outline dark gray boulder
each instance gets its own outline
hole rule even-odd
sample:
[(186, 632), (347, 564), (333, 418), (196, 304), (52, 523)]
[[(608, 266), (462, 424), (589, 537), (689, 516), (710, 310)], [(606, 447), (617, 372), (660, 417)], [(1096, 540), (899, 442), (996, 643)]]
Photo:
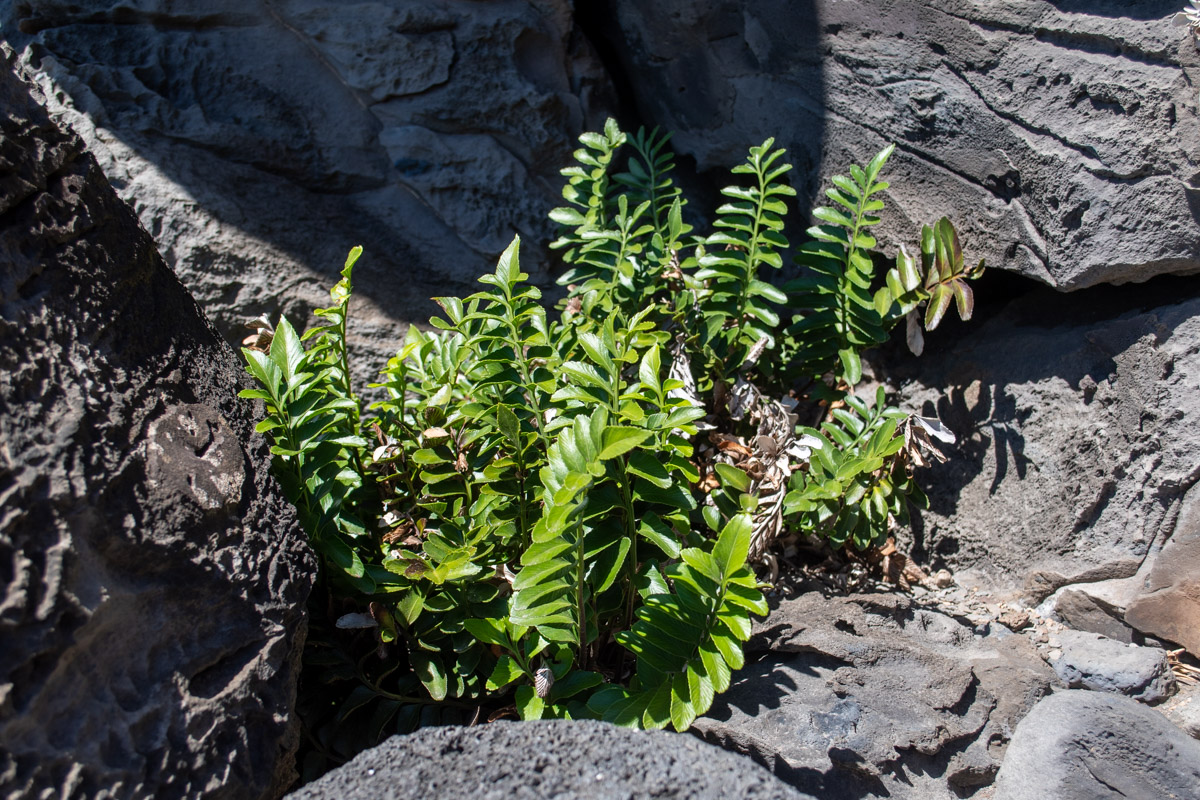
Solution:
[(887, 173), (890, 211), (878, 231), (885, 247), (915, 241), (920, 225), (949, 214), (964, 236), (969, 254), (1065, 290), (1200, 270), (1200, 227), (1195, 212), (1200, 127), (1194, 87), (1200, 77), (1200, 55), (1187, 30), (1170, 23), (1183, 4), (1169, 0), (1074, 2), (1039, 0), (979, 3), (968, 0), (782, 0), (723, 2), (613, 0), (609, 35), (615, 60), (643, 117), (676, 132), (674, 146), (704, 169), (724, 171), (769, 135), (789, 149), (802, 199), (817, 199), (821, 181), (852, 162), (863, 164), (890, 141), (899, 145)]
[(694, 726), (708, 740), (747, 754), (796, 787), (827, 800), (881, 796), (924, 800), (959, 797), (993, 781), (1007, 741), (1020, 718), (1059, 682), (1024, 636), (1013, 634), (1001, 625), (991, 625), (986, 636), (939, 610), (923, 607), (903, 595), (869, 594), (829, 597), (810, 591), (796, 598), (782, 600), (760, 624), (747, 647), (748, 662), (731, 687)]
[(1163, 798), (1193, 799), (1200, 796), (1200, 742), (1191, 739), (1156, 711), (1128, 698), (1105, 693), (1075, 690), (1059, 692), (1041, 701), (1018, 726), (997, 779), (994, 800), (1157, 800)]
[(425, 728), (407, 736), (396, 736), (288, 796), (289, 800), (460, 800), (467, 797), (477, 800), (625, 800), (629, 798), (685, 798), (696, 800), (727, 800), (731, 798), (795, 800), (812, 797), (791, 788), (754, 763), (688, 736), (659, 731), (633, 731), (594, 721), (500, 722), (472, 727)]
[(1154, 703), (1165, 699), (1175, 691), (1176, 683), (1164, 651), (1154, 647), (1143, 647), (1122, 643), (1094, 633), (1067, 630), (1050, 637), (1050, 644), (1055, 650), (1050, 662), (1063, 683), (1072, 688), (1080, 688), (1124, 694), (1147, 703)]
[(242, 384), (239, 363), (162, 260), (136, 216), (114, 192), (79, 138), (55, 125), (29, 84), (17, 77), (12, 51), (0, 45), (0, 310), (0, 572), (5, 586), (0, 611), (0, 791), (4, 797), (271, 798), (291, 781), (298, 734), (292, 717), (299, 657), (306, 630), (304, 607), (316, 566), (292, 513), (270, 476), (267, 446), (253, 431), (253, 409), (234, 395)]

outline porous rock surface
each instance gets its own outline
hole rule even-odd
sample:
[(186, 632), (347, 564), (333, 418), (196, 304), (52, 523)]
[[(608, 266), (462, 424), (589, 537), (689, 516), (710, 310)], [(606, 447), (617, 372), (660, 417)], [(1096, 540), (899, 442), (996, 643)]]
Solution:
[(1176, 683), (1163, 649), (1121, 643), (1090, 632), (1067, 630), (1052, 636), (1049, 643), (1053, 649), (1050, 662), (1063, 683), (1069, 687), (1124, 694), (1147, 703), (1153, 703), (1166, 699), (1175, 691)]
[(643, 117), (676, 132), (675, 149), (695, 158), (700, 169), (724, 171), (744, 157), (745, 148), (773, 135), (790, 153), (804, 208), (832, 172), (866, 161), (891, 141), (898, 145), (885, 176), (892, 183), (880, 241), (915, 243), (919, 226), (949, 214), (975, 257), (1065, 290), (1200, 270), (1200, 225), (1195, 217), (1200, 124), (1194, 87), (1200, 77), (1200, 56), (1186, 29), (1170, 24), (1182, 4), (1168, 0), (993, 0), (985, 3), (968, 0), (783, 0), (722, 2), (612, 0), (611, 52)]
[(314, 0), (96, 0), (80, 4), (48, 0), (0, 0), (0, 31), (34, 68), (58, 108), (85, 139), (119, 193), (132, 204), (162, 253), (220, 331), (232, 342), (247, 335), (241, 324), (262, 313), (285, 313), (299, 326), (314, 307), (322, 306), (350, 247), (362, 244), (350, 340), (364, 384), (397, 351), (405, 321), (425, 321), (434, 309), (429, 297), (470, 292), (516, 233), (523, 237), (524, 270), (545, 282), (545, 248), (554, 231), (545, 214), (560, 201), (558, 170), (567, 164), (580, 131), (604, 124), (596, 99), (607, 90), (603, 70), (576, 29), (567, 0), (426, 3), (402, 0), (328, 4)]
[(811, 797), (788, 786), (754, 763), (687, 736), (658, 731), (632, 731), (596, 721), (499, 722), (473, 727), (426, 728), (406, 736), (396, 736), (288, 796), (289, 800), (461, 800), (539, 800), (550, 797), (565, 800), (624, 800), (628, 798), (693, 798), (697, 800), (727, 800), (731, 798), (798, 800)]
[(0, 797), (270, 798), (291, 781), (298, 734), (290, 717), (305, 630), (304, 605), (316, 567), (291, 510), (269, 476), (267, 447), (253, 431), (252, 409), (238, 398), (239, 364), (160, 257), (132, 211), (117, 197), (79, 138), (57, 127), (15, 70), (13, 53), (0, 45), (0, 431), (0, 741)]
[(753, 757), (789, 783), (824, 800), (878, 796), (927, 800), (960, 797), (992, 782), (1012, 730), (1033, 705), (1059, 682), (1026, 638), (996, 624), (980, 633), (945, 613), (918, 605), (909, 597), (882, 593), (827, 597), (814, 591), (778, 602), (747, 644), (747, 663), (727, 693), (718, 696), (710, 712), (696, 722), (696, 730), (708, 740)]
[(1196, 798), (1200, 784), (1200, 742), (1191, 739), (1156, 711), (1124, 696), (1070, 689), (1043, 699), (1017, 727), (996, 781), (994, 800), (1125, 800), (1129, 798)]
[[(1200, 287), (1200, 278), (1162, 278), (1144, 286), (1089, 290), (1087, 304), (1075, 305), (1050, 290), (1037, 289), (964, 326), (937, 330), (922, 358), (897, 363), (889, 376), (900, 385), (900, 406), (940, 419), (959, 436), (957, 444), (946, 448), (950, 461), (920, 472), (932, 507), (921, 513), (905, 546), (921, 559), (952, 568), (962, 581), (1022, 595), (1028, 603), (1039, 603), (1061, 588), (1083, 589), (1107, 581), (1114, 585), (1105, 602), (1123, 614), (1158, 553), (1168, 545), (1200, 475)], [(1184, 595), (1175, 607), (1191, 607)]]

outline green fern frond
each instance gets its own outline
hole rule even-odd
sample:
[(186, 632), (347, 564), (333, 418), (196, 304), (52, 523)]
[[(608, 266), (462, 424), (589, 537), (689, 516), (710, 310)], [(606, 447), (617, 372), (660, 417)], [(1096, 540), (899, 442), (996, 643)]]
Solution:
[(612, 214), (616, 210), (617, 196), (612, 190), (609, 171), (617, 152), (627, 139), (614, 120), (609, 118), (603, 133), (583, 133), (579, 140), (583, 146), (574, 152), (576, 164), (560, 171), (567, 180), (562, 192), (569, 205), (551, 210), (550, 219), (565, 227), (563, 233), (550, 245), (551, 249), (563, 249), (563, 262), (579, 266), (570, 272), (568, 282), (578, 283), (592, 278), (597, 270), (611, 270), (613, 266), (611, 254), (599, 235), (610, 231)]
[(838, 548), (850, 540), (858, 550), (883, 544), (893, 521), (904, 521), (907, 517), (907, 497), (913, 487), (901, 455), (906, 440), (898, 426), (908, 415), (896, 408), (887, 406), (884, 390), (879, 387), (873, 405), (854, 395), (846, 395), (844, 406), (834, 409), (819, 429), (803, 427), (798, 430), (813, 451), (806, 469), (794, 473), (784, 503), (784, 516), (794, 517), (801, 527), (827, 537)]
[(587, 568), (583, 516), (592, 483), (605, 472), (600, 464), (602, 435), (607, 423), (607, 413), (600, 409), (591, 415), (577, 417), (571, 426), (562, 430), (547, 452), (547, 464), (541, 471), (543, 512), (533, 528), (532, 543), (521, 557), (522, 568), (513, 583), (514, 596), (509, 618), (513, 624), (537, 629), (540, 635), (551, 641), (574, 644), (582, 653), (587, 645), (586, 605), (591, 591), (585, 579)]
[[(575, 153), (577, 164), (562, 171), (568, 180), (563, 193), (571, 206), (554, 209), (549, 216), (564, 228), (550, 248), (563, 250), (563, 261), (571, 266), (558, 280), (559, 285), (570, 286), (570, 298), (580, 298), (575, 322), (602, 317), (618, 309), (626, 317), (634, 315), (659, 288), (659, 277), (671, 263), (684, 235), (692, 229), (682, 220), (683, 197), (667, 173), (674, 169), (673, 157), (666, 146), (670, 136), (641, 130), (630, 138), (611, 120), (606, 123), (604, 134), (584, 134), (580, 140), (585, 146)], [(615, 165), (615, 154), (628, 139), (636, 152), (629, 158), (627, 171), (608, 176)]]
[(827, 194), (839, 207), (818, 207), (812, 214), (826, 224), (811, 227), (808, 232), (814, 239), (802, 245), (795, 261), (809, 270), (809, 275), (786, 286), (790, 305), (801, 310), (787, 330), (790, 340), (796, 343), (796, 351), (791, 355), (800, 376), (818, 377), (829, 371), (849, 388), (861, 381), (862, 371), (859, 350), (886, 342), (883, 316), (876, 308), (872, 291), (875, 269), (869, 252), (877, 243), (867, 230), (881, 221), (876, 214), (885, 204), (874, 196), (888, 188), (888, 184), (876, 179), (895, 148), (890, 145), (872, 159), (865, 170), (853, 164), (850, 169), (851, 177), (835, 176)]
[(776, 269), (783, 267), (780, 252), (789, 246), (783, 231), (783, 219), (788, 209), (783, 198), (795, 196), (795, 190), (779, 181), (792, 168), (790, 164), (776, 164), (786, 151), (773, 148), (774, 140), (769, 139), (760, 146), (751, 148), (746, 163), (734, 168), (733, 173), (752, 175), (752, 186), (727, 186), (721, 193), (732, 201), (719, 207), (714, 227), (720, 229), (706, 239), (695, 279), (707, 282), (710, 293), (705, 300), (705, 314), (710, 340), (718, 337), (724, 340), (726, 353), (718, 353), (734, 368), (739, 367), (748, 349), (764, 337), (773, 347), (774, 337), (772, 330), (779, 324), (779, 316), (769, 305), (783, 303), (787, 298), (780, 290), (758, 277), (758, 269), (764, 265)]
[[(341, 278), (330, 291), (332, 307), (315, 309), (313, 314), (323, 319), (326, 323), (308, 329), (301, 338), (301, 342), (314, 341), (309, 347), (310, 359), (314, 364), (323, 362), (326, 370), (325, 382), (328, 388), (347, 398), (355, 398), (351, 382), (347, 341), (348, 308), (352, 293), (352, 270), (364, 250), (358, 245), (349, 252), (341, 272)], [(359, 412), (357, 403), (348, 419), (348, 432), (353, 433), (358, 430)]]
[(345, 352), (345, 310), (350, 294), (349, 273), (360, 250), (356, 248), (347, 260), (342, 279), (333, 292), (334, 307), (317, 312), (331, 321), (317, 332), (317, 343), (308, 351), (287, 318), (279, 319), (268, 352), (242, 348), (248, 371), (262, 388), (242, 391), (239, 396), (264, 400), (266, 416), (256, 429), (271, 436), (276, 476), (287, 497), (296, 506), (300, 521), (319, 552), (359, 591), (374, 591), (375, 586), (354, 541), (368, 533), (356, 509), (358, 492), (363, 486), (360, 456), (368, 442), (357, 434), (358, 401), (351, 391)]
[(655, 232), (666, 241), (669, 237), (667, 222), (671, 207), (677, 198), (683, 203), (682, 193), (669, 175), (675, 168), (673, 152), (667, 146), (671, 136), (669, 132), (660, 134), (658, 127), (647, 133), (644, 128), (627, 138), (637, 155), (629, 159), (627, 172), (615, 174), (612, 179), (631, 190), (634, 203), (649, 202), (650, 222)]
[(750, 637), (750, 614), (766, 614), (767, 607), (753, 572), (745, 565), (751, 534), (750, 515), (742, 513), (730, 520), (709, 553), (699, 548), (686, 548), (681, 554), (682, 561), (665, 569), (672, 590), (646, 596), (632, 628), (617, 635), (617, 641), (637, 657), (637, 682), (632, 691), (611, 687), (595, 694), (588, 707), (607, 721), (632, 727), (661, 728), (671, 725), (682, 732), (711, 707), (714, 696), (728, 688), (732, 672), (743, 665), (742, 644)]

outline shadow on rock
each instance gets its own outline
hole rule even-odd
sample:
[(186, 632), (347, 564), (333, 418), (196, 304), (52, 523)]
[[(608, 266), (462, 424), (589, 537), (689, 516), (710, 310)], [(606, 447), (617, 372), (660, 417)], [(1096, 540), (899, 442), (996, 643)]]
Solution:
[(759, 624), (746, 650), (755, 658), (743, 671), (745, 678), (733, 686), (695, 726), (704, 738), (748, 755), (803, 791), (832, 800), (857, 800), (868, 795), (921, 799), (968, 797), (994, 779), (1006, 741), (1017, 721), (1058, 681), (1026, 639), (996, 624), (984, 635), (945, 613), (920, 606), (907, 596), (888, 594), (836, 596), (812, 592), (778, 602), (767, 619)]

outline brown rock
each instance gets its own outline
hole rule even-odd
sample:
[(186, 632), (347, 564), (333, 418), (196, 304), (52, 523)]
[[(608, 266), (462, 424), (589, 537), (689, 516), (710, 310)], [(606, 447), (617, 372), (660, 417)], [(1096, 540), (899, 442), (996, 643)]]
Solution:
[(1128, 644), (1134, 642), (1134, 633), (1132, 628), (1124, 622), (1121, 610), (1106, 602), (1090, 595), (1084, 591), (1071, 589), (1063, 591), (1057, 599), (1054, 611), (1064, 624), (1074, 629), (1099, 634), (1113, 640)]
[(1174, 534), (1159, 554), (1146, 580), (1144, 590), (1125, 612), (1125, 621), (1140, 631), (1178, 643), (1194, 655), (1200, 655), (1200, 490), (1193, 488), (1186, 496)]

